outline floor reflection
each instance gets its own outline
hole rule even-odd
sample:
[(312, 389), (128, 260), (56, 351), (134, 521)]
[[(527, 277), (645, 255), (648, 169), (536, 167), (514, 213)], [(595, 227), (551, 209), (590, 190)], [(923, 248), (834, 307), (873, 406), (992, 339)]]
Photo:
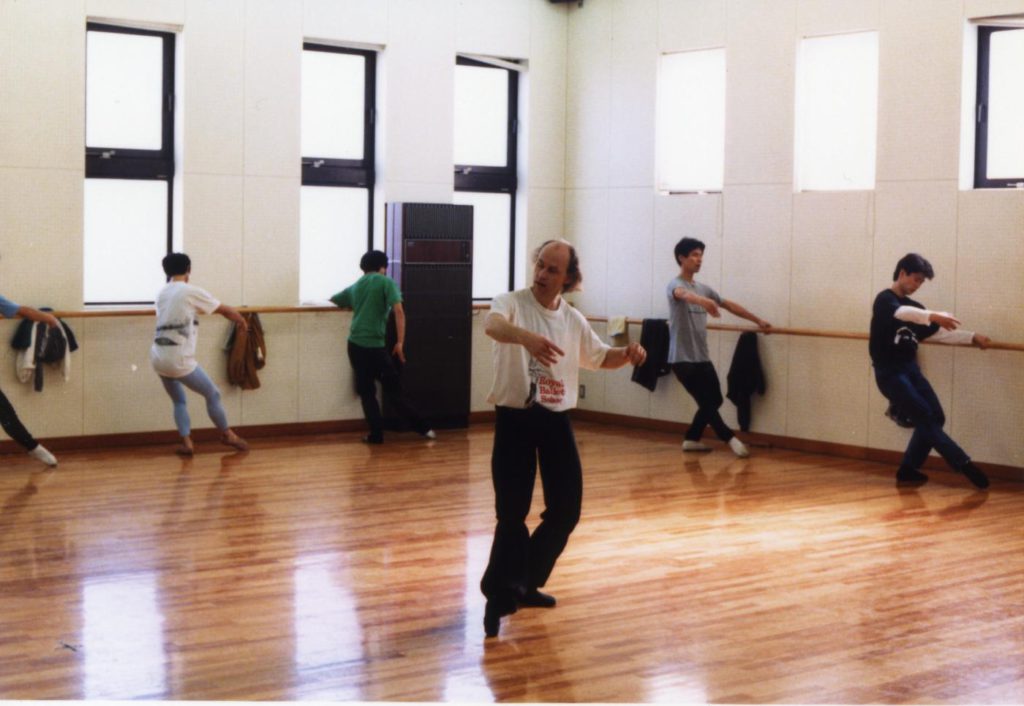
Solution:
[(166, 657), (164, 649), (163, 612), (159, 606), (156, 573), (144, 572), (92, 579), (82, 587), (83, 620), (81, 650), (84, 661), (84, 699), (115, 699), (160, 698), (166, 696)]

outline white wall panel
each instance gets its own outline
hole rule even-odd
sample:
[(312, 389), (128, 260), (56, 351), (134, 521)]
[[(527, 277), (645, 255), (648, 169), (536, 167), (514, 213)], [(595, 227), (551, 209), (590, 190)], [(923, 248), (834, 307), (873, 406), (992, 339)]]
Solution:
[[(788, 401), (786, 434), (795, 438), (810, 439), (860, 447), (866, 446), (868, 438), (868, 405), (870, 385), (874, 385), (865, 342), (811, 338), (795, 338), (790, 342), (788, 386), (785, 391)], [(783, 392), (778, 387), (772, 386), (775, 393)]]
[(184, 145), (178, 147), (183, 156), (182, 168), (186, 173), (241, 174), (244, 168), (244, 149), (246, 134), (246, 53), (245, 0), (223, 0), (219, 2), (188, 2), (185, 27), (179, 37), (178, 52), (184, 52), (181, 63), (184, 69), (184, 95), (178, 101), (179, 116), (182, 121)]
[(389, 3), (381, 0), (303, 0), (303, 34), (306, 39), (343, 41), (382, 45), (386, 43)]
[(44, 168), (82, 169), (84, 158), (85, 49), (85, 21), (83, 0), (61, 0), (43, 3), (33, 3), (4, 0), (0, 5), (0, 151), (0, 166)]
[[(258, 374), (261, 384), (260, 389), (244, 391), (235, 388), (241, 399), (241, 415), (239, 421), (231, 423), (242, 425), (277, 424), (295, 423), (301, 420), (299, 409), (300, 374), (299, 333), (299, 317), (306, 315), (283, 314), (264, 314), (260, 317), (267, 345), (266, 365)], [(319, 405), (325, 405), (326, 398), (338, 393), (325, 386), (317, 393)]]
[(797, 43), (794, 20), (795, 14), (794, 0), (734, 0), (728, 4), (728, 22), (726, 108), (726, 149), (725, 184), (761, 184), (770, 183), (791, 184), (793, 179), (793, 139), (795, 54)]
[(612, 11), (610, 3), (594, 3), (586, 7), (587, 12), (576, 12), (570, 18), (568, 38), (568, 82), (566, 98), (566, 188), (602, 187), (609, 185), (610, 175), (612, 75)]
[(919, 179), (957, 179), (960, 144), (960, 102), (963, 31), (960, 0), (903, 0), (882, 3), (882, 22), (879, 40), (879, 104), (877, 181)]
[(657, 47), (660, 53), (666, 53), (698, 49), (714, 48), (725, 46), (727, 30), (727, 4), (718, 0), (659, 0), (657, 9), (658, 25)]
[(879, 29), (880, 20), (880, 7), (882, 0), (798, 0), (797, 11), (797, 34), (801, 38)]
[(292, 179), (247, 177), (244, 188), (244, 226), (243, 249), (242, 304), (247, 306), (276, 305), (294, 305), (298, 303), (299, 219), (299, 183)]
[(456, 51), (511, 58), (521, 58), (527, 56), (530, 48), (531, 10), (530, 6), (533, 0), (455, 0)]
[(613, 7), (610, 131), (609, 183), (613, 186), (630, 187), (645, 186), (650, 190), (654, 185), (656, 80), (658, 64), (658, 54), (654, 40), (657, 33), (657, 0), (617, 0)]
[(798, 327), (831, 330), (867, 331), (874, 293), (871, 289), (872, 273), (872, 217), (873, 195), (868, 192), (805, 192), (794, 195), (793, 223), (791, 324)]
[(300, 175), (300, 118), (301, 54), (303, 19), (301, 4), (271, 0), (245, 0), (245, 114), (244, 137), (245, 173), (249, 175), (290, 177), (297, 180)]
[[(215, 297), (230, 305), (241, 305), (243, 296), (244, 216), (244, 177), (192, 174), (184, 176), (184, 229), (183, 248), (192, 260), (192, 281), (213, 293)], [(154, 263), (154, 275), (159, 276), (161, 263)]]

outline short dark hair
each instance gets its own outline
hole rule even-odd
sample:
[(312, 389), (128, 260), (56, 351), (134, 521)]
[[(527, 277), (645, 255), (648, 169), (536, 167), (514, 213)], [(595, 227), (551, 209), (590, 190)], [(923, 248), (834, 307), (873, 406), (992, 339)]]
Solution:
[(688, 237), (684, 237), (675, 245), (674, 254), (677, 264), (680, 264), (681, 259), (687, 257), (693, 250), (700, 249), (701, 251), (705, 250), (705, 244), (701, 241), (695, 238)]
[(934, 278), (934, 271), (930, 262), (920, 255), (915, 253), (908, 253), (897, 262), (893, 275), (893, 281), (897, 281), (901, 270), (909, 274), (922, 273), (926, 278), (930, 280)]
[(539, 258), (541, 251), (550, 244), (561, 244), (566, 246), (569, 251), (569, 260), (566, 269), (566, 279), (561, 292), (566, 293), (580, 289), (582, 284), (583, 278), (577, 253), (573, 245), (565, 240), (557, 239), (550, 239), (545, 241), (534, 251), (532, 260), (535, 264)]
[(191, 262), (189, 256), (183, 253), (170, 253), (163, 258), (162, 263), (163, 270), (169, 281), (171, 277), (182, 275), (189, 273), (191, 268)]
[(377, 250), (370, 250), (361, 257), (360, 264), (360, 269), (365, 273), (377, 272), (382, 268), (388, 266), (388, 257), (384, 252)]

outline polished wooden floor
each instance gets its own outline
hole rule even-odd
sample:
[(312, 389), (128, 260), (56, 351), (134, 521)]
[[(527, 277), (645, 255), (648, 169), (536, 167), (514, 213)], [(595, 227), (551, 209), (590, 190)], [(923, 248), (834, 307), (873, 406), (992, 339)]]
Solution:
[(674, 435), (578, 422), (577, 433), (585, 470), (584, 516), (547, 587), (560, 601), (554, 610), (526, 609), (504, 620), (500, 637), (484, 641), (478, 580), (487, 559), (494, 518), (489, 474), (490, 426), (443, 432), (435, 443), (404, 434), (381, 447), (364, 447), (356, 434), (257, 441), (246, 455), (205, 443), (194, 460), (182, 460), (160, 447), (62, 454), (59, 470), (46, 470), (23, 455), (0, 457), (0, 699), (304, 700), (490, 702), (1024, 703), (1024, 486), (997, 481), (988, 493), (974, 492), (962, 478), (938, 474), (921, 490), (897, 491), (886, 466), (763, 448), (741, 461), (725, 450), (685, 458)]

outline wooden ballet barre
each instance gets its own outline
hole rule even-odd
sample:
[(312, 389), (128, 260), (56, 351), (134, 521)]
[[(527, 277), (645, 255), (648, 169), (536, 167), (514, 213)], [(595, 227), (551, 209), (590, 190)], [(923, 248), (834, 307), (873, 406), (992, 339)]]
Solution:
[[(709, 330), (739, 332), (745, 332), (749, 331), (769, 335), (787, 335), (822, 338), (856, 340), (869, 340), (869, 334), (860, 332), (840, 331), (831, 331), (786, 327), (773, 327), (769, 330), (761, 329), (757, 327), (709, 323), (707, 327)], [(1006, 343), (992, 341), (987, 350), (1007, 350), (1024, 352), (1024, 344)], [(610, 317), (585, 315), (588, 321), (607, 323)], [(626, 318), (627, 325), (642, 325), (644, 319)], [(486, 309), (490, 306), (485, 303), (476, 303), (473, 308)], [(950, 345), (937, 343), (926, 339), (924, 343), (931, 345)], [(972, 344), (960, 344), (956, 347), (972, 347)]]
[[(756, 333), (836, 339), (859, 340), (868, 340), (869, 334), (860, 332), (831, 331), (786, 327), (772, 327), (769, 331), (755, 327), (710, 323), (707, 329), (718, 331), (741, 332), (752, 331)], [(151, 316), (155, 314), (155, 308), (137, 309), (119, 309), (113, 308), (81, 311), (56, 311), (52, 313), (59, 318), (89, 318)], [(239, 312), (265, 314), (333, 312), (342, 310), (334, 306), (312, 305), (310, 306), (274, 306), (236, 307)], [(1004, 350), (1024, 352), (1024, 344), (998, 342), (993, 340), (987, 349), (992, 350)], [(608, 323), (609, 317), (587, 315), (587, 319), (592, 322)], [(475, 310), (490, 310), (490, 304), (485, 302), (476, 302), (471, 306)], [(642, 325), (643, 319), (626, 318), (627, 325)], [(960, 347), (971, 347), (971, 344), (960, 344)], [(925, 344), (933, 344), (928, 340), (924, 340)]]
[[(78, 311), (51, 311), (57, 318), (96, 318), (119, 317), (150, 316), (155, 315), (155, 308), (133, 309), (122, 309), (113, 308)], [(310, 306), (280, 306), (234, 307), (241, 313), (275, 314), (280, 313), (307, 313), (341, 311), (337, 306), (312, 305)]]

